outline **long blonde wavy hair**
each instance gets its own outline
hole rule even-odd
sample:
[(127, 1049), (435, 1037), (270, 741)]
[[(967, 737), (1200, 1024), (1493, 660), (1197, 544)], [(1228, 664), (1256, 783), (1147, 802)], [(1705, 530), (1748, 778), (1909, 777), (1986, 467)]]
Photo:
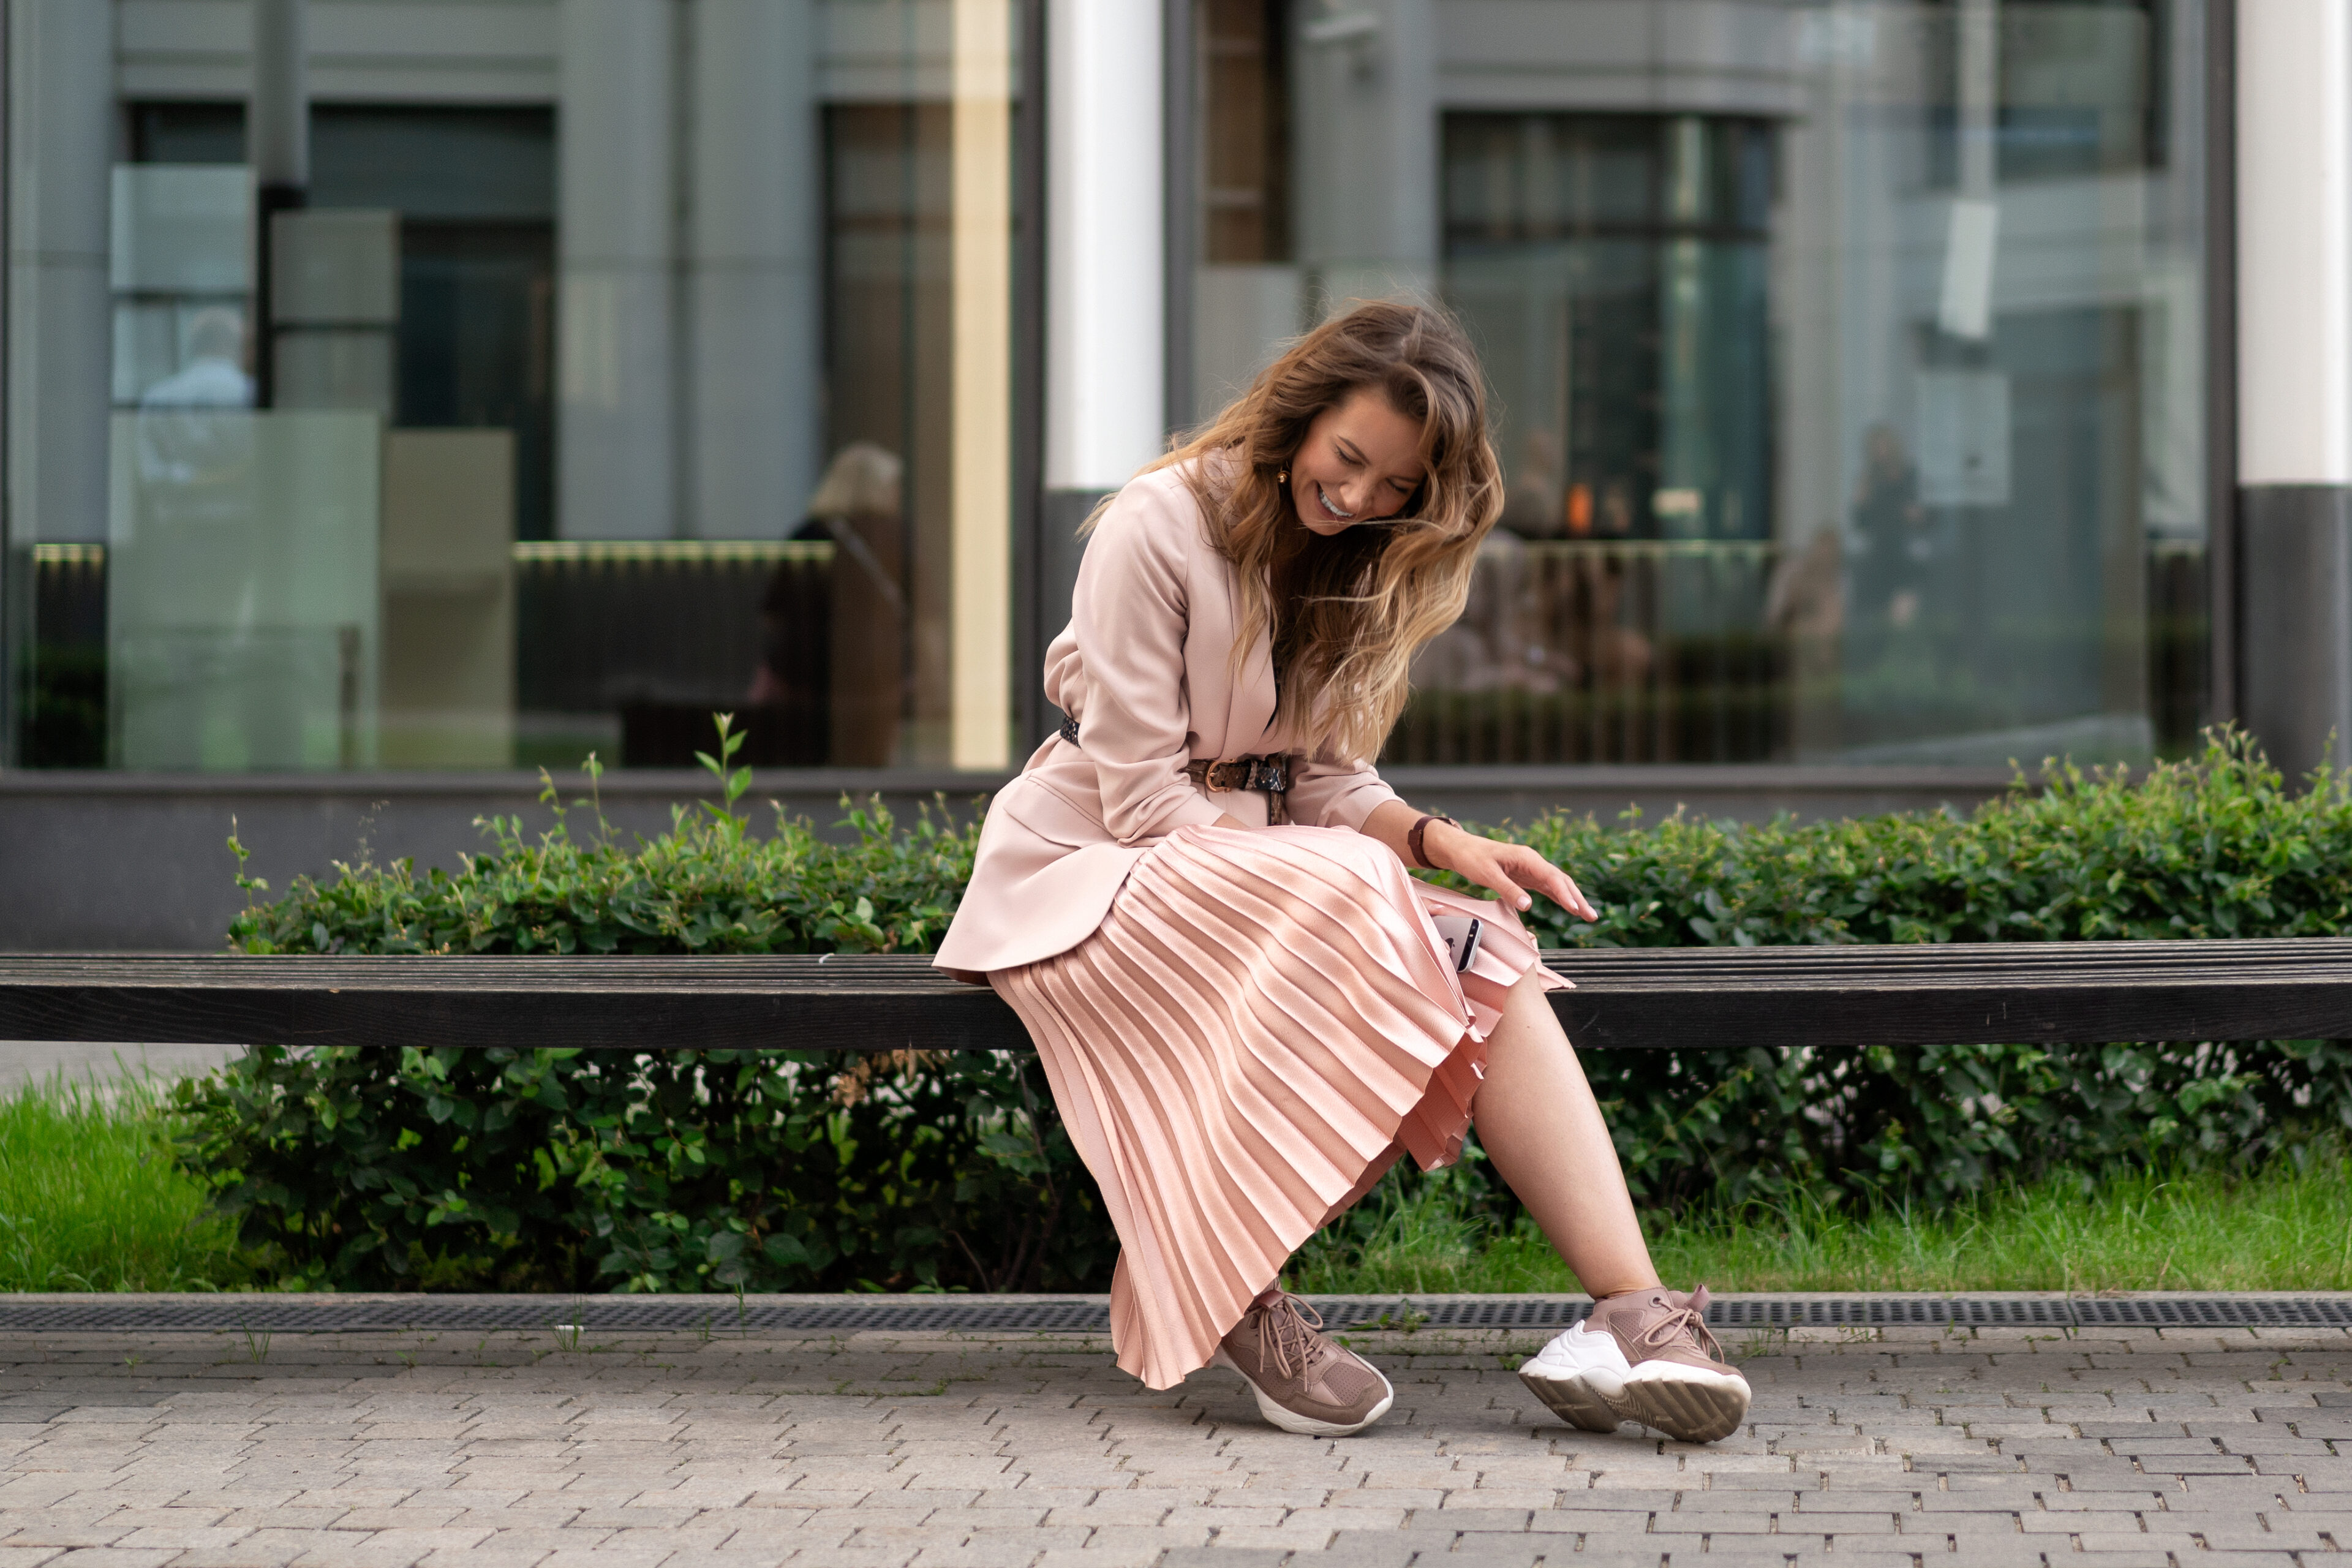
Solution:
[[(1498, 460), (1488, 434), (1483, 375), (1466, 336), (1450, 315), (1426, 303), (1360, 302), (1300, 338), (1215, 418), (1150, 467), (1180, 466), (1208, 521), (1212, 541), (1235, 568), (1242, 609), (1233, 657), (1236, 672), (1261, 634), (1270, 636), (1278, 684), (1278, 713), (1287, 715), (1296, 749), (1364, 763), (1375, 756), (1406, 703), (1413, 656), (1462, 615), (1478, 549), (1505, 504)], [(1298, 521), (1282, 479), (1316, 416), (1365, 389), (1378, 389), (1399, 414), (1421, 422), (1425, 479), (1393, 519), (1360, 522), (1326, 538)]]

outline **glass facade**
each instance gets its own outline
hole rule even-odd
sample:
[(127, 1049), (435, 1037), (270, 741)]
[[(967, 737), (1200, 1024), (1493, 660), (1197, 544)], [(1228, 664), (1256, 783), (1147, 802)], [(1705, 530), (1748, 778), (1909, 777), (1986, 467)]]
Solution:
[[(689, 763), (716, 709), (736, 712), (763, 765), (1003, 768), (1017, 758), (1026, 647), (1059, 627), (1062, 605), (1015, 605), (1020, 431), (1046, 392), (1015, 373), (1038, 279), (1015, 275), (1038, 213), (1016, 195), (1023, 0), (313, 0), (299, 203), (260, 175), (251, 8), (201, 0), (14, 0), (7, 7), (6, 764), (240, 772)], [(1172, 426), (1205, 419), (1291, 336), (1349, 299), (1402, 292), (1445, 300), (1469, 326), (1489, 371), (1509, 497), (1462, 622), (1428, 648), (1390, 761), (1444, 764), (1797, 762), (1865, 765), (2138, 760), (2185, 747), (2207, 711), (2204, 0), (1168, 0), (1175, 89)]]
[[(572, 766), (592, 748), (614, 766), (689, 766), (720, 710), (751, 734), (745, 760), (772, 764), (1002, 766), (1009, 756), (1016, 11), (1013, 0), (414, 0), (308, 6), (307, 79), (259, 80), (250, 61), (268, 6), (30, 0), (9, 6), (7, 624), (15, 766), (228, 771)], [(268, 92), (306, 102), (306, 166), (289, 201), (250, 142)]]
[(1510, 497), (1461, 623), (1425, 653), (1391, 761), (1472, 763), (1807, 762), (1989, 765), (2063, 752), (2084, 762), (2142, 760), (2189, 742), (2203, 711), (2205, 614), (2202, 7), (2196, 0), (1948, 0), (1936, 4), (1501, 5), (1423, 0), (1329, 5), (1195, 0), (1194, 417), (1264, 363), (1273, 340), (1355, 296), (1406, 290), (1444, 299), (1477, 339), (1493, 384)]

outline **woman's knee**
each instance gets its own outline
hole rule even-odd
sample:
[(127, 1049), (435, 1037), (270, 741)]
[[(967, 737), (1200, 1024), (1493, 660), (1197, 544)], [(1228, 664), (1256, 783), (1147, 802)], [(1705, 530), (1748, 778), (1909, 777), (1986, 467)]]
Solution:
[(1553, 991), (1544, 984), (1540, 971), (1531, 967), (1507, 992), (1503, 1014), (1507, 1028), (1497, 1032), (1514, 1038), (1530, 1037), (1568, 1047), (1568, 1040), (1552, 1005)]

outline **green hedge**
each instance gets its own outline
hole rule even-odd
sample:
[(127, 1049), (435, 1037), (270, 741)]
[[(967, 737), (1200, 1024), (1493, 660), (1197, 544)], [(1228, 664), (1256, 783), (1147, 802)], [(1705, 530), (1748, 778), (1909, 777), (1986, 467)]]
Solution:
[[(1072, 1288), (1107, 1277), (1114, 1244), (1032, 1060), (865, 1058), (847, 1074), (832, 1054), (683, 1049), (634, 1055), (557, 1047), (529, 1051), (257, 1047), (216, 1077), (184, 1086), (184, 1159), (212, 1180), (262, 1264), (289, 1284), (340, 1288), (730, 1289), (900, 1288), (953, 1283), (993, 1289)], [(848, 813), (855, 842), (834, 845), (782, 814), (764, 837), (736, 809), (748, 773), (726, 772), (722, 805), (674, 811), (672, 830), (645, 843), (616, 838), (589, 799), (565, 805), (546, 789), (553, 826), (529, 837), (520, 818), (486, 818), (487, 849), (453, 873), (360, 864), (265, 902), (266, 886), (239, 875), (249, 902), (231, 925), (231, 946), (244, 953), (733, 953), (929, 950), (936, 945), (971, 867), (977, 831), (932, 812), (904, 831), (879, 805)], [(572, 816), (585, 807), (593, 826), (575, 836)]]
[[(1031, 1062), (888, 1058), (841, 1075), (836, 1059), (784, 1053), (262, 1050), (184, 1091), (189, 1162), (211, 1177), (264, 1263), (289, 1282), (350, 1288), (414, 1285), (646, 1289), (1100, 1288), (1113, 1251), (1106, 1223)], [(2352, 924), (2352, 788), (2330, 775), (2294, 794), (2242, 739), (2219, 734), (2198, 759), (2131, 778), (2055, 768), (1966, 817), (1933, 813), (1747, 826), (1675, 816), (1652, 826), (1547, 816), (1522, 834), (1574, 873), (1603, 914), (1587, 925), (1546, 904), (1532, 920), (1547, 945), (1711, 945), (2334, 934)], [(2291, 1157), (2352, 1125), (2352, 1053), (2332, 1041), (2050, 1047), (2011, 1045), (1773, 1051), (1697, 1038), (1673, 1053), (1592, 1053), (1586, 1060), (1637, 1192), (1653, 1204), (1769, 1200), (1795, 1190), (1944, 1198), (2063, 1165)], [(835, 846), (782, 814), (763, 837), (735, 809), (749, 779), (715, 764), (724, 803), (680, 811), (659, 838), (625, 844), (548, 795), (553, 825), (533, 837), (516, 818), (486, 821), (487, 848), (454, 874), (360, 865), (270, 900), (256, 883), (230, 940), (247, 952), (451, 952), (929, 951), (968, 877), (976, 831), (936, 812), (904, 830), (877, 806), (850, 813), (855, 842)], [(1475, 1163), (1454, 1181), (1485, 1187)]]
[[(1603, 910), (1597, 925), (1568, 921), (1548, 905), (1535, 921), (1548, 944), (1643, 946), (1916, 942), (2333, 935), (2352, 928), (2352, 780), (2322, 774), (2297, 795), (2242, 737), (2218, 734), (2194, 762), (2159, 766), (2138, 780), (2058, 766), (1964, 818), (1938, 812), (1747, 827), (1675, 817), (1641, 832), (1604, 832), (1589, 818), (1546, 817), (1526, 837), (1576, 874)], [(1662, 1200), (1771, 1198), (1801, 1187), (1949, 1195), (1979, 1190), (1999, 1172), (2030, 1176), (2059, 1164), (2243, 1159), (2302, 1151), (2314, 1137), (2352, 1128), (2352, 1052), (2333, 1041), (2051, 1047), (1999, 1044), (1830, 1052), (1744, 1049), (1737, 1040), (1694, 1040), (1671, 1057), (1594, 1052), (1586, 1061), (1637, 1189)]]

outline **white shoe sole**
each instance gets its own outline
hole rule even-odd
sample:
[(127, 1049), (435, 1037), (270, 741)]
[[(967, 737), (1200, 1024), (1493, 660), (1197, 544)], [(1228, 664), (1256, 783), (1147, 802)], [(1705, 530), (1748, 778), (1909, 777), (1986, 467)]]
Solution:
[(1746, 1379), (1735, 1371), (1716, 1373), (1660, 1360), (1630, 1365), (1612, 1335), (1587, 1331), (1580, 1324), (1562, 1334), (1518, 1370), (1521, 1381), (1553, 1412), (1579, 1429), (1599, 1433), (1613, 1432), (1622, 1422), (1632, 1421), (1655, 1429), (1676, 1441), (1701, 1443), (1721, 1439), (1740, 1428), (1749, 1405), (1751, 1392)]
[(1389, 1392), (1362, 1420), (1350, 1424), (1327, 1422), (1294, 1413), (1270, 1398), (1221, 1348), (1213, 1354), (1211, 1364), (1234, 1370), (1252, 1391), (1263, 1417), (1272, 1426), (1297, 1435), (1326, 1436), (1354, 1436), (1376, 1423), (1391, 1406), (1395, 1398), (1393, 1387), (1382, 1375), (1382, 1383)]

